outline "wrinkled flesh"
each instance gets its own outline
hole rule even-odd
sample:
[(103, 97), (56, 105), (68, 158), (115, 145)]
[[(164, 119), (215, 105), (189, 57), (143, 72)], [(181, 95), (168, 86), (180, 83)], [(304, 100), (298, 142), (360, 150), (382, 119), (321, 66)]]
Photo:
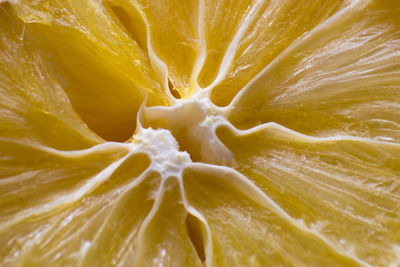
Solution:
[(353, 1), (311, 1), (277, 0), (265, 1), (217, 0), (177, 1), (113, 0), (107, 1), (79, 0), (22, 1), (0, 1), (0, 245), (0, 260), (4, 266), (339, 266), (396, 266), (400, 264), (400, 19), (400, 2), (387, 0)]

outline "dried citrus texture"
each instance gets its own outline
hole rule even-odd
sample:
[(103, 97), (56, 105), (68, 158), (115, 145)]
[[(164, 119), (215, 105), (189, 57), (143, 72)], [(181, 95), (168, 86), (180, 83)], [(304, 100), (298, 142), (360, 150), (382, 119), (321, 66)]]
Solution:
[(33, 1), (0, 1), (0, 244), (0, 260), (5, 266), (399, 266), (400, 260), (400, 42), (400, 2), (385, 0), (339, 1), (210, 1), (83, 0)]

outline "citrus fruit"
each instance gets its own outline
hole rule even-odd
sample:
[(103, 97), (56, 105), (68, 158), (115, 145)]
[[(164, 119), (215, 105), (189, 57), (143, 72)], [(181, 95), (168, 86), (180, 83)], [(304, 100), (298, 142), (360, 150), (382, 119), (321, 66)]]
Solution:
[(0, 258), (3, 266), (400, 266), (400, 2), (391, 0), (350, 0), (315, 1), (273, 0), (269, 1), (227, 0), (128, 0), (1, 0), (0, 6)]

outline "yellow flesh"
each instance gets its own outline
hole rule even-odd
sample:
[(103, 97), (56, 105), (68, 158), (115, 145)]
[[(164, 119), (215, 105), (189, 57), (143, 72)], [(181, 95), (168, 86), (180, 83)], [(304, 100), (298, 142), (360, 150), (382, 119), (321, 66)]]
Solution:
[(200, 0), (196, 1), (94, 0), (0, 1), (0, 245), (0, 260), (4, 266), (399, 266), (400, 259), (400, 3), (392, 0), (338, 1), (300, 1), (288, 0), (252, 1)]

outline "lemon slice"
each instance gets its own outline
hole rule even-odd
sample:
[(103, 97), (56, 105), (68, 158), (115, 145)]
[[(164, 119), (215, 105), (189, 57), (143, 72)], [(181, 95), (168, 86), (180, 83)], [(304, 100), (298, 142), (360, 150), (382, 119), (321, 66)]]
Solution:
[(211, 1), (207, 0), (181, 1), (110, 0), (14, 1), (0, 1), (0, 244), (0, 259), (4, 266), (362, 266), (398, 266), (400, 262), (400, 107), (399, 3), (387, 0), (348, 1)]

